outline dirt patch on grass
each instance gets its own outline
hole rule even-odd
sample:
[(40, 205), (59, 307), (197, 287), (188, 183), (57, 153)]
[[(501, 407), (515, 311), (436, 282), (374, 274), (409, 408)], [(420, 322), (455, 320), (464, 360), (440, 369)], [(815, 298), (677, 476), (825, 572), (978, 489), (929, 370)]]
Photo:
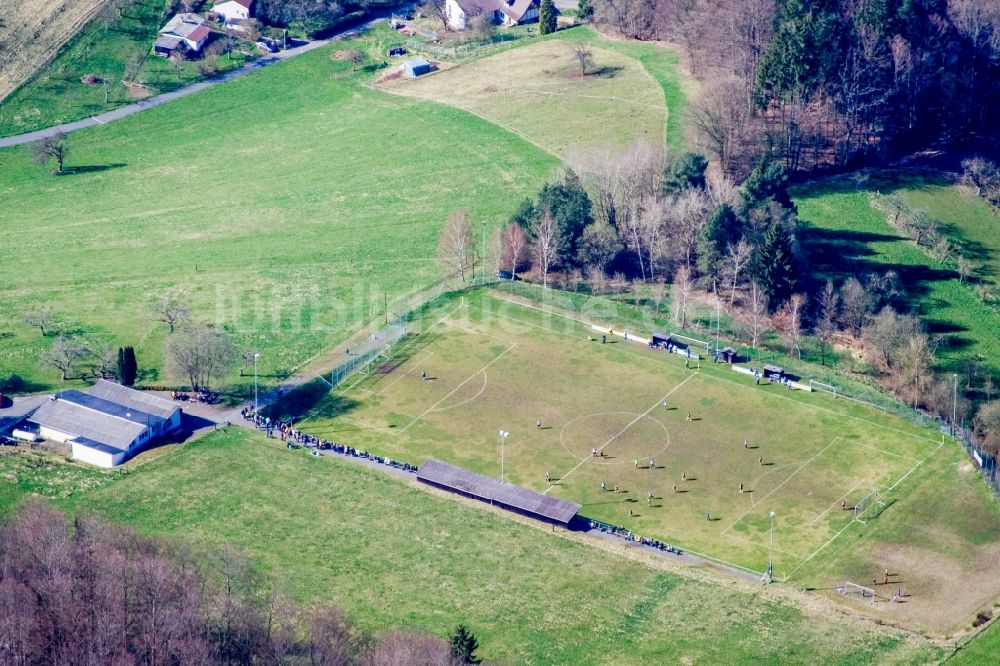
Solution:
[(992, 608), (994, 602), (1000, 595), (1000, 581), (996, 576), (996, 563), (1000, 558), (1000, 545), (973, 547), (953, 556), (919, 547), (907, 546), (886, 547), (877, 551), (877, 556), (890, 571), (889, 584), (882, 584), (883, 572), (879, 572), (878, 594), (891, 598), (898, 588), (902, 593), (901, 603), (883, 603), (871, 614), (883, 617), (888, 622), (935, 633), (940, 632), (949, 637), (964, 634), (971, 630), (977, 612), (985, 608)]
[(140, 100), (145, 99), (155, 94), (155, 90), (143, 85), (131, 83), (124, 83), (129, 99), (136, 100)]

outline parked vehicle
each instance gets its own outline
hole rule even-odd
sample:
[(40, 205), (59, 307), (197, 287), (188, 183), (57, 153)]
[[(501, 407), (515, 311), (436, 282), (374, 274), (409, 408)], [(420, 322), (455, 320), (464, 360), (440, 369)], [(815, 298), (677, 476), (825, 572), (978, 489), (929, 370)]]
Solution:
[(388, 57), (399, 57), (407, 54), (408, 52), (406, 48), (400, 47), (393, 47), (388, 50)]

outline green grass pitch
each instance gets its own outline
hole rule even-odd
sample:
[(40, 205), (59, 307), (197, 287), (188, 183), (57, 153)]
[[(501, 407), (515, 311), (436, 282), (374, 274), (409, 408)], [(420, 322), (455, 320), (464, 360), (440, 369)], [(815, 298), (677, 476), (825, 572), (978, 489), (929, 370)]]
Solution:
[(506, 480), (583, 504), (582, 514), (761, 572), (767, 567), (770, 536), (769, 512), (775, 511), (774, 552), (775, 575), (789, 574), (853, 521), (852, 505), (876, 486), (884, 492), (941, 445), (918, 430), (853, 408), (849, 417), (828, 408), (829, 396), (807, 396), (776, 385), (756, 386), (750, 378), (708, 361), (685, 370), (683, 357), (618, 339), (603, 345), (588, 326), (479, 293), (425, 313), (413, 326), (416, 332), (397, 345), (395, 357), (337, 389), (329, 402), (318, 406), (302, 426), (305, 431), (417, 464), (432, 456), (495, 477), (500, 477), (500, 429), (512, 433), (502, 448)]

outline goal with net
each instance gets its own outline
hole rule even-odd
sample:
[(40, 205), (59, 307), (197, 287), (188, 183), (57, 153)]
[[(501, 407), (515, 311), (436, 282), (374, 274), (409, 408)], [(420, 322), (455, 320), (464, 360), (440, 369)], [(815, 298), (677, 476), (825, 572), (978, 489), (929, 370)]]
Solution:
[(864, 523), (877, 517), (886, 506), (886, 502), (881, 498), (878, 489), (876, 487), (854, 504), (854, 519), (859, 522)]
[(843, 596), (869, 601), (873, 604), (878, 600), (878, 596), (874, 588), (861, 585), (848, 581), (836, 590)]

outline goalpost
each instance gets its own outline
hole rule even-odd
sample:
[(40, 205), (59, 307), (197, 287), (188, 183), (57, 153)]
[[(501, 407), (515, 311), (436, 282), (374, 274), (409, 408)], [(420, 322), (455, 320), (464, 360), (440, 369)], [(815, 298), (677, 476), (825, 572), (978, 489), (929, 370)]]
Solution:
[(823, 391), (832, 394), (836, 398), (838, 397), (839, 393), (836, 386), (827, 384), (810, 379), (809, 382), (810, 389), (814, 391)]
[(863, 524), (872, 519), (876, 518), (886, 506), (886, 502), (882, 500), (876, 487), (854, 504), (854, 520)]
[(878, 597), (875, 589), (857, 584), (846, 580), (842, 587), (838, 588), (838, 592), (844, 596), (853, 597), (859, 597), (866, 600), (870, 599), (873, 605)]
[(670, 335), (671, 338), (675, 338), (686, 342), (696, 344), (704, 347), (707, 353), (711, 352), (711, 343), (706, 341), (701, 340), (682, 335), (675, 332), (671, 332)]

